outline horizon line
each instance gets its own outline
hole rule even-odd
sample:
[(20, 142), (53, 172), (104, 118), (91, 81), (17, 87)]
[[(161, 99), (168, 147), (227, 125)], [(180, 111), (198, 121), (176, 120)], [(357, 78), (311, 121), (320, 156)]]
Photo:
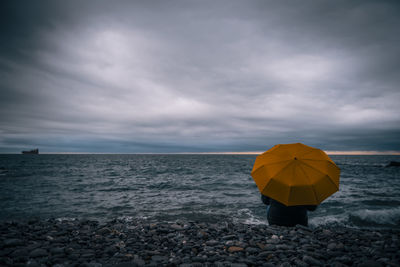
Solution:
[[(152, 154), (159, 155), (177, 155), (192, 154), (196, 155), (197, 154), (202, 155), (200, 154), (209, 155), (260, 155), (266, 151), (228, 151), (226, 152), (40, 152), (40, 154), (77, 154), (75, 155), (84, 154), (133, 154), (144, 155), (148, 154), (148, 155)], [(359, 150), (349, 151), (335, 151), (323, 150), (326, 154), (331, 155), (400, 155), (400, 151), (363, 151)], [(22, 154), (16, 152), (14, 153), (0, 152), (0, 154)]]

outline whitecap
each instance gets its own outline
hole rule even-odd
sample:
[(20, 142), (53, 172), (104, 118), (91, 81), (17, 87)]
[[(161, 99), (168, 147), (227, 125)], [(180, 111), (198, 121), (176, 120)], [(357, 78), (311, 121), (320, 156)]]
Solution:
[(266, 220), (261, 220), (256, 218), (256, 217), (250, 209), (244, 208), (246, 209), (241, 209), (237, 211), (238, 213), (238, 217), (241, 218), (245, 217), (245, 218), (243, 222), (244, 224), (257, 225), (266, 225), (268, 224)]
[(334, 225), (345, 225), (348, 220), (348, 215), (342, 214), (338, 215), (330, 215), (324, 216), (314, 217), (309, 220), (309, 225), (313, 227), (321, 226)]
[(375, 225), (375, 224), (384, 225), (394, 225), (398, 226), (400, 222), (400, 206), (395, 208), (381, 209), (377, 210), (365, 209), (356, 211), (350, 214), (351, 218), (358, 224)]

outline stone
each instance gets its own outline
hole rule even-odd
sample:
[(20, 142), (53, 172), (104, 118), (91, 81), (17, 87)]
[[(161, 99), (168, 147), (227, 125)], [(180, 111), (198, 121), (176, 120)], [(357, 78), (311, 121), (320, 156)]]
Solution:
[(330, 267), (345, 267), (349, 266), (342, 263), (335, 261), (336, 262), (332, 262), (330, 265)]
[(26, 264), (27, 267), (41, 267), (41, 266), (36, 260), (32, 259), (30, 260), (28, 260), (28, 262)]
[[(345, 249), (344, 248), (344, 247), (343, 243), (339, 243), (336, 245), (336, 249), (341, 250)], [(358, 248), (357, 249), (358, 251)]]
[(43, 257), (47, 256), (48, 254), (46, 250), (41, 248), (37, 248), (30, 252), (29, 256), (32, 258)]
[(265, 241), (269, 244), (276, 244), (280, 243), (280, 242), (279, 238), (272, 238)]
[(367, 260), (363, 262), (358, 265), (358, 267), (379, 267), (383, 266), (380, 262), (372, 260)]
[(254, 254), (258, 252), (259, 250), (259, 249), (252, 247), (247, 247), (246, 249), (246, 253), (247, 252), (251, 254)]
[(330, 230), (326, 229), (325, 228), (322, 232), (322, 234), (326, 236), (330, 236), (332, 233)]
[(206, 241), (205, 244), (209, 246), (215, 246), (220, 244), (221, 243), (215, 240), (208, 240), (210, 241)]
[(309, 265), (303, 261), (299, 259), (295, 259), (294, 262), (296, 266), (304, 267), (308, 267)]
[(175, 230), (183, 230), (183, 227), (177, 224), (173, 224), (169, 227)]
[(236, 238), (236, 235), (225, 235), (227, 236), (223, 236), (222, 239), (225, 240), (231, 240)]
[(111, 230), (109, 228), (105, 227), (103, 228), (102, 228), (96, 232), (101, 235), (105, 235), (111, 233)]
[(269, 244), (265, 245), (263, 250), (269, 251), (273, 251), (276, 250), (276, 245), (272, 244)]
[(322, 262), (310, 256), (306, 255), (304, 255), (302, 260), (307, 263), (311, 265), (320, 266), (324, 265), (321, 263)]
[(0, 222), (0, 266), (77, 266), (90, 267), (113, 266), (178, 266), (182, 263), (192, 267), (209, 266), (249, 266), (321, 266), (344, 267), (349, 265), (362, 266), (398, 266), (399, 237), (400, 231), (396, 229), (371, 231), (341, 227), (319, 226), (307, 230), (300, 227), (273, 227), (261, 225), (246, 225), (238, 223), (224, 222), (217, 224), (190, 222), (175, 223), (175, 229), (171, 228), (171, 223), (148, 223), (134, 220), (127, 222), (116, 220), (100, 225), (89, 222), (82, 225), (79, 221), (39, 220), (32, 224)]
[(260, 253), (259, 253), (257, 257), (260, 258), (264, 259), (268, 257), (271, 253), (270, 251), (264, 251)]
[(136, 255), (134, 257), (133, 263), (137, 266), (141, 267), (145, 265), (145, 261), (141, 259), (141, 258)]
[(93, 253), (84, 253), (86, 254), (82, 254), (81, 257), (84, 258), (92, 258), (96, 255)]
[(24, 245), (24, 242), (20, 239), (16, 239), (12, 238), (14, 239), (7, 239), (3, 241), (3, 246), (6, 247), (11, 247), (20, 246)]
[(303, 225), (299, 224), (298, 224), (294, 227), (296, 227), (296, 229), (300, 230), (300, 229), (307, 232), (311, 232), (313, 231), (309, 228)]
[(114, 266), (116, 267), (133, 267), (137, 266), (133, 263), (129, 262), (122, 262), (124, 263), (119, 263)]
[(65, 248), (64, 251), (66, 254), (70, 254), (74, 253), (75, 250), (73, 248), (69, 247), (67, 248)]
[(64, 254), (65, 252), (64, 253), (64, 248), (56, 247), (55, 248), (51, 248), (50, 251), (51, 254), (54, 255)]
[(277, 246), (276, 244), (276, 249), (284, 250), (288, 250), (291, 249), (288, 245), (284, 244), (278, 244)]
[(235, 252), (243, 251), (244, 249), (242, 247), (232, 246), (228, 248), (228, 251), (232, 253)]
[(346, 264), (352, 264), (353, 262), (353, 260), (348, 256), (344, 255), (340, 257), (335, 258), (337, 259), (335, 260), (342, 262)]
[(244, 263), (233, 263), (229, 266), (234, 267), (248, 267), (248, 265)]
[(208, 237), (208, 233), (204, 231), (202, 231), (202, 230), (198, 232), (197, 235), (198, 238), (207, 239)]
[(155, 255), (151, 257), (151, 260), (157, 262), (164, 262), (168, 261), (168, 257), (159, 255)]
[(111, 255), (115, 254), (118, 250), (115, 246), (111, 246), (107, 247), (104, 251), (106, 254)]
[(327, 247), (328, 249), (332, 250), (336, 249), (336, 243), (329, 243)]

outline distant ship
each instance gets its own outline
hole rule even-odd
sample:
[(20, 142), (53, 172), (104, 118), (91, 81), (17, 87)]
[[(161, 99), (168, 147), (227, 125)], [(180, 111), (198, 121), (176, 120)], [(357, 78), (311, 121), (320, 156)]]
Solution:
[(32, 149), (34, 150), (26, 151), (22, 151), (22, 154), (39, 154), (39, 149)]

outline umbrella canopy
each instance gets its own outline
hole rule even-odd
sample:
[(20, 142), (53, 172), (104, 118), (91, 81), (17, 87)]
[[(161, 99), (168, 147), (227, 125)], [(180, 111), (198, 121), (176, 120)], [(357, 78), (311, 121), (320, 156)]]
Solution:
[(299, 143), (293, 144), (280, 144), (275, 146), (257, 157), (251, 174), (258, 187), (259, 191), (264, 195), (276, 200), (288, 206), (303, 205), (317, 205), (333, 193), (339, 190), (339, 182), (340, 170), (327, 154), (321, 150)]

